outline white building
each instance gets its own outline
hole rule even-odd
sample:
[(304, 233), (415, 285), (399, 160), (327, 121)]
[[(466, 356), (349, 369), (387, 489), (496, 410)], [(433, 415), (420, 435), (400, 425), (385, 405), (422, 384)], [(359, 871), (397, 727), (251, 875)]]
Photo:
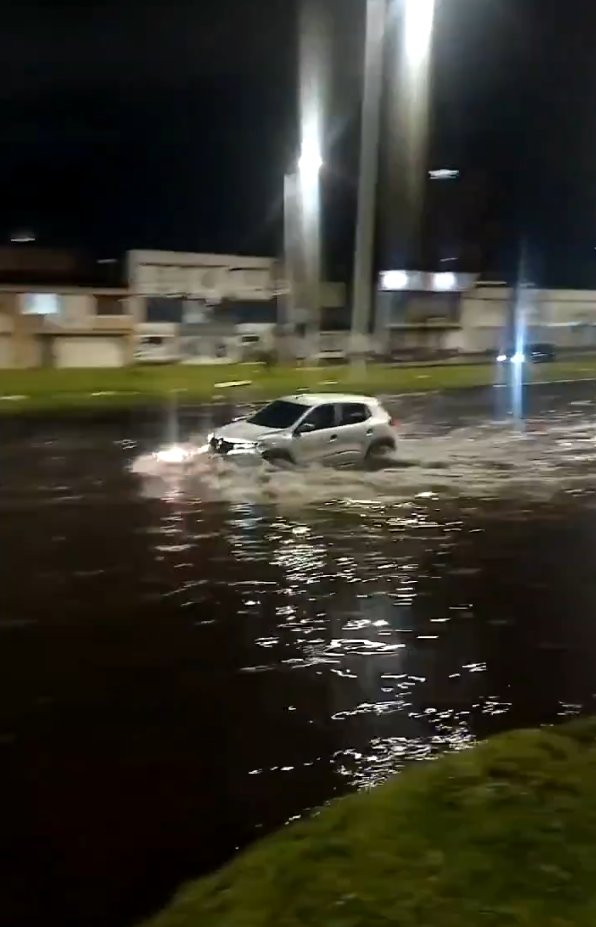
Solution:
[(0, 368), (49, 366), (62, 367), (114, 367), (132, 362), (134, 348), (133, 323), (126, 289), (97, 289), (77, 287), (16, 287), (2, 286), (0, 290)]
[(496, 351), (511, 344), (513, 317), (522, 322), (526, 341), (550, 343), (562, 350), (579, 350), (596, 349), (596, 291), (566, 290), (546, 290), (529, 287), (515, 290), (500, 282), (482, 281), (471, 275), (439, 275), (400, 272), (400, 276), (389, 277), (392, 288), (380, 289), (378, 294), (375, 339), (377, 347), (382, 353), (434, 352), (476, 354)]
[[(283, 330), (291, 315), (298, 328), (306, 321), (300, 307), (300, 292), (291, 294), (280, 264), (272, 258), (157, 251), (133, 251), (128, 254), (128, 276), (137, 327), (136, 358), (143, 361), (181, 361), (187, 363), (224, 363), (254, 358), (272, 352), (276, 345), (276, 337)], [(322, 283), (321, 298), (324, 309), (331, 311), (345, 307), (345, 287), (341, 284)], [(336, 350), (337, 337), (328, 334), (322, 346), (328, 350)], [(300, 355), (300, 344), (293, 344), (292, 353)]]

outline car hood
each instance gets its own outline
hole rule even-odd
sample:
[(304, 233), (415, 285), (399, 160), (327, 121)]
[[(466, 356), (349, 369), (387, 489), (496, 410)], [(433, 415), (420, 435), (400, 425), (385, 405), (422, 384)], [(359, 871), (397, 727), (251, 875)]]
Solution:
[(215, 434), (217, 438), (224, 438), (229, 441), (252, 442), (257, 442), (271, 435), (278, 435), (283, 433), (276, 429), (265, 428), (243, 420), (231, 423), (215, 430)]

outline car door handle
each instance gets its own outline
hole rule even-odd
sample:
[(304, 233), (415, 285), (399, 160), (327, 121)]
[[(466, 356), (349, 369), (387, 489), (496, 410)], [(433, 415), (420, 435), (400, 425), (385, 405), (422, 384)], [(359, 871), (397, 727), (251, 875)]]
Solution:
[(335, 435), (332, 435), (329, 440), (331, 441), (329, 442), (333, 442), (337, 441), (338, 437), (336, 433)]

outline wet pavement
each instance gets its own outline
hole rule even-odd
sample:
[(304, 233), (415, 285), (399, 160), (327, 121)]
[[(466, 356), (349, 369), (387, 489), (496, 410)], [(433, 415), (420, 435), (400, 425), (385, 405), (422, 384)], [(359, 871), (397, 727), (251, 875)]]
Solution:
[[(524, 427), (503, 420), (504, 391), (397, 399), (391, 404), (403, 425), (398, 459), (377, 473), (319, 470), (292, 472), (196, 465), (184, 477), (161, 472), (147, 455), (172, 429), (165, 416), (136, 412), (109, 422), (3, 421), (0, 451), (1, 604), (0, 609), (0, 924), (91, 927), (132, 923), (162, 905), (180, 882), (217, 866), (250, 841), (350, 789), (370, 787), (408, 764), (511, 727), (552, 722), (594, 709), (596, 692), (596, 383), (531, 390)], [(205, 408), (180, 414), (181, 436), (207, 432), (213, 412)]]

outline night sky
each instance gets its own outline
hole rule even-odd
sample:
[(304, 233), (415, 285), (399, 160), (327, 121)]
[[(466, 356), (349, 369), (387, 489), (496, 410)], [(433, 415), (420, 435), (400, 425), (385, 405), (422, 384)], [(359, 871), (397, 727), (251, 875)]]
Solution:
[[(143, 0), (83, 4), (62, 0), (10, 0), (4, 4), (0, 38), (2, 130), (0, 235), (6, 240), (15, 227), (32, 227), (41, 243), (86, 246), (108, 257), (132, 246), (271, 254), (279, 250), (282, 178), (295, 146), (296, 14), (294, 0)], [(484, 171), (490, 179), (495, 215), (503, 231), (500, 261), (510, 265), (523, 237), (535, 282), (596, 285), (596, 66), (593, 51), (596, 28), (596, 3), (582, 0), (441, 0), (436, 33), (433, 163)], [(320, 0), (329, 10), (333, 31), (332, 70), (334, 76), (325, 185), (327, 262), (331, 275), (348, 273), (353, 220), (363, 0)]]

